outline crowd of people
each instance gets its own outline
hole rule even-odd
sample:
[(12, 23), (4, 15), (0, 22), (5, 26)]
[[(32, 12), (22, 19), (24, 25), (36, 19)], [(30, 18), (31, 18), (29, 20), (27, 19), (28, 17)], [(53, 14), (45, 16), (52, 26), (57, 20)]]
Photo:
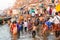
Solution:
[[(17, 40), (17, 38), (20, 38), (20, 36), (21, 34), (20, 34), (20, 31), (23, 34), (23, 33), (29, 33), (32, 34), (32, 38), (35, 38), (36, 35), (43, 36), (45, 35), (46, 38), (47, 38), (46, 35), (47, 33), (50, 33), (53, 32), (55, 34), (56, 38), (58, 38), (60, 40), (60, 11), (56, 12), (55, 6), (56, 7), (55, 5), (52, 6), (52, 5), (49, 6), (47, 8), (43, 6), (41, 6), (41, 9), (37, 9), (34, 11), (34, 9), (32, 8), (32, 13), (30, 12), (31, 10), (27, 10), (27, 11), (23, 12), (17, 16), (18, 16), (17, 19), (13, 17), (11, 18), (11, 20), (9, 20), (8, 24), (10, 28), (10, 32), (12, 36), (12, 40)], [(47, 40), (47, 39), (44, 39), (44, 40)], [(41, 10), (41, 9), (43, 9)], [(40, 10), (40, 11), (39, 10)]]
[[(56, 13), (55, 12), (55, 16), (47, 16), (44, 14), (40, 14), (40, 16), (36, 15), (32, 16), (30, 14), (26, 14), (26, 16), (24, 13), (25, 17), (22, 15), (21, 14), (19, 18), (18, 19), (18, 20), (12, 18), (10, 22), (8, 23), (10, 27), (10, 31), (12, 35), (12, 36), (14, 39), (15, 40), (17, 37), (17, 35), (19, 39), (20, 35), (20, 32), (23, 32), (21, 33), (25, 32), (28, 33), (26, 32), (31, 33), (32, 32), (33, 39), (35, 36), (37, 32), (40, 36), (42, 34), (43, 35), (47, 30), (51, 30), (49, 31), (52, 32), (50, 31), (55, 32), (56, 37), (59, 37), (60, 35), (60, 26), (59, 28), (60, 22), (60, 12)], [(41, 34), (40, 32), (41, 30)], [(45, 16), (46, 16), (46, 17), (45, 18)], [(13, 20), (12, 21), (12, 19), (13, 19)], [(24, 31), (23, 30), (24, 28)]]

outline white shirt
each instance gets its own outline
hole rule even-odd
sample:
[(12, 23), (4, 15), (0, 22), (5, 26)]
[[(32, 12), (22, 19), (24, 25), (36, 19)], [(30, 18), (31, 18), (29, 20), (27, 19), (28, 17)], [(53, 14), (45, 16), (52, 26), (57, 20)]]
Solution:
[(32, 13), (32, 16), (35, 16), (35, 13)]
[[(54, 22), (55, 24), (59, 24), (60, 23), (59, 20), (60, 19), (60, 16), (57, 15), (54, 17)], [(57, 17), (59, 17), (57, 18)], [(58, 18), (59, 18), (59, 19)]]
[(26, 22), (24, 22), (24, 27), (27, 27), (28, 25), (28, 23)]
[(50, 16), (49, 22), (53, 22), (54, 19), (51, 17)]

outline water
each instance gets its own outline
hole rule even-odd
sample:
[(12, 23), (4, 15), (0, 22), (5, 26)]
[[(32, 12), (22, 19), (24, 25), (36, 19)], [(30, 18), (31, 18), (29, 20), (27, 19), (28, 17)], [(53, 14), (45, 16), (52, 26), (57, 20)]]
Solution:
[(0, 26), (0, 40), (11, 40), (11, 36), (9, 30), (9, 28), (7, 24), (6, 24), (2, 26)]
[[(11, 40), (11, 36), (9, 30), (10, 30), (7, 24), (6, 24), (2, 26), (0, 26), (0, 40)], [(26, 35), (25, 31), (23, 35), (21, 32), (20, 38), (17, 40), (32, 40), (32, 38), (31, 34), (27, 33)], [(50, 34), (47, 38), (49, 39), (47, 40), (54, 40), (55, 39), (54, 35)], [(41, 40), (43, 40), (39, 38), (42, 38), (37, 36), (36, 35), (37, 39)]]

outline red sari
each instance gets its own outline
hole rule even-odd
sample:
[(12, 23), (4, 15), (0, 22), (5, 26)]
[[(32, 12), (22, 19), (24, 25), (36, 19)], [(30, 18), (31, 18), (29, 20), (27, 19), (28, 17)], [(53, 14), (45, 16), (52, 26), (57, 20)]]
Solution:
[(14, 34), (18, 33), (17, 32), (17, 29), (16, 24), (12, 24), (10, 30), (11, 28), (11, 33)]

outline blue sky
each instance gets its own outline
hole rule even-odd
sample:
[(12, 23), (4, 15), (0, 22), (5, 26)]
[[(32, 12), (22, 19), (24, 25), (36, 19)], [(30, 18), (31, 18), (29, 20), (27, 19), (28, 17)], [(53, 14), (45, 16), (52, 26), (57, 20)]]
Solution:
[(14, 4), (16, 0), (0, 0), (0, 10), (3, 10), (12, 6), (14, 5), (12, 4)]

